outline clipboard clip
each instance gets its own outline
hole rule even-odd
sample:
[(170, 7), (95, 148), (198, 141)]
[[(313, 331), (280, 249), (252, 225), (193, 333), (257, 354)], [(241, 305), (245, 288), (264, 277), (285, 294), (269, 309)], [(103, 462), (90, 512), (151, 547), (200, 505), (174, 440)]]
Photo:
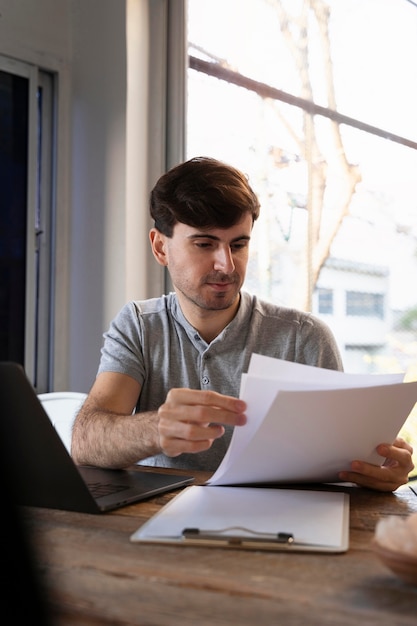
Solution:
[[(184, 528), (181, 536), (185, 539), (217, 541), (222, 541), (232, 545), (239, 545), (250, 542), (259, 542), (263, 543), (268, 542), (290, 545), (294, 543), (294, 538), (292, 533), (283, 532), (273, 533), (267, 533), (255, 531), (244, 527), (235, 526), (214, 530), (204, 530), (197, 528)], [(243, 534), (225, 534), (231, 531), (239, 531)]]

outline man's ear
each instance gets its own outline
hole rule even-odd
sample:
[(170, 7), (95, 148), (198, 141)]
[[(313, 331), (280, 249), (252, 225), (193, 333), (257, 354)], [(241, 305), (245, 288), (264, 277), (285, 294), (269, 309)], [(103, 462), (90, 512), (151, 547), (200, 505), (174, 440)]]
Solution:
[(153, 254), (158, 263), (163, 266), (168, 266), (165, 249), (166, 236), (161, 233), (158, 229), (152, 228), (149, 233), (149, 237)]

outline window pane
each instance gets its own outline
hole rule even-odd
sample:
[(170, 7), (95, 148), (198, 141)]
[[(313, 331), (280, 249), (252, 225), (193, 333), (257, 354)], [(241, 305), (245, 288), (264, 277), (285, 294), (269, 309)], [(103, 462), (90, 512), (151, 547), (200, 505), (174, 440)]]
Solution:
[(36, 71), (33, 66), (0, 56), (0, 181), (1, 185), (0, 222), (0, 359), (20, 362), (37, 391), (46, 391), (51, 383), (52, 363), (52, 292), (53, 206), (52, 178), (54, 169), (53, 158), (53, 101), (52, 76), (42, 71)]
[(1, 191), (0, 218), (0, 360), (12, 360), (24, 364), (26, 253), (27, 224), (26, 220), (27, 194), (27, 130), (28, 108), (28, 80), (0, 70), (0, 185)]
[[(384, 128), (369, 130), (365, 120), (357, 119), (348, 124), (337, 118), (331, 108), (313, 116), (298, 102), (282, 101), (279, 94), (267, 96), (251, 84), (245, 87), (191, 68), (188, 77), (187, 157), (204, 154), (228, 161), (246, 172), (261, 201), (261, 216), (255, 225), (251, 245), (251, 254), (245, 287), (263, 297), (289, 305), (317, 311), (318, 301), (313, 295), (315, 288), (334, 291), (334, 313), (326, 315), (342, 348), (369, 343), (391, 349), (388, 333), (393, 322), (400, 323), (405, 313), (417, 308), (417, 295), (408, 286), (417, 282), (416, 238), (417, 190), (417, 152), (411, 138), (415, 128), (414, 116), (407, 121), (408, 139), (402, 143), (387, 137)], [(321, 92), (317, 86), (318, 64), (332, 71), (324, 93), (332, 94), (332, 86), (351, 80), (349, 63), (333, 66), (313, 52), (319, 40), (317, 14), (309, 12), (304, 23), (311, 36), (309, 66), (302, 65), (306, 59), (301, 40), (297, 39), (298, 63), (289, 63), (290, 35), (296, 37), (299, 27), (292, 20), (293, 14), (309, 3), (258, 0), (250, 3), (239, 3), (239, 11), (234, 0), (217, 1), (189, 0), (189, 52), (210, 61), (210, 67), (230, 67), (260, 81), (268, 81), (306, 99)], [(349, 326), (346, 319), (346, 294), (349, 290), (384, 294), (387, 312), (370, 333), (365, 320), (357, 327)], [(353, 12), (358, 20), (377, 8), (374, 1), (349, 2), (330, 2), (329, 35), (332, 44), (346, 27), (340, 16), (349, 9), (353, 11), (346, 23), (352, 25), (351, 35), (354, 42)], [(417, 6), (397, 12), (396, 33), (408, 28), (407, 19), (417, 16)], [(399, 71), (405, 60), (401, 56), (395, 75), (403, 75), (400, 92), (408, 102), (414, 95), (406, 75)], [(381, 22), (368, 29), (368, 44), (372, 49), (374, 32), (379, 46)], [(383, 72), (378, 55), (372, 53), (376, 77)], [(378, 8), (387, 14), (393, 3), (388, 0), (378, 3)], [(286, 21), (273, 19), (271, 13), (286, 9)], [(384, 103), (374, 103), (373, 113), (385, 106), (389, 94), (385, 93)], [(280, 84), (268, 71), (287, 77)], [(351, 89), (352, 102), (364, 98)], [(278, 39), (282, 50), (287, 49), (287, 56), (278, 55)], [(309, 93), (307, 77), (299, 78), (306, 70), (312, 85)], [(417, 359), (412, 353), (406, 368)], [(281, 23), (288, 24), (283, 32), (277, 27)], [(253, 27), (263, 21), (265, 30)], [(325, 6), (317, 1), (312, 7)], [(217, 28), (207, 28), (213, 21)], [(229, 33), (233, 22), (233, 38)]]
[(375, 317), (383, 319), (384, 315), (384, 294), (367, 293), (352, 291), (346, 291), (346, 315), (357, 316)]
[(333, 291), (329, 289), (317, 289), (318, 301), (318, 313), (322, 315), (326, 314), (330, 315), (333, 314)]
[[(414, 76), (414, 61), (417, 57), (417, 3), (406, 0), (331, 0), (311, 2), (296, 0), (253, 0), (249, 2), (238, 0), (188, 0), (188, 19), (190, 54), (208, 60), (217, 61), (243, 75), (314, 102), (319, 105), (337, 110), (341, 113), (417, 141), (417, 125), (415, 121), (417, 106), (417, 82)], [(330, 94), (328, 76), (332, 76), (335, 99)]]

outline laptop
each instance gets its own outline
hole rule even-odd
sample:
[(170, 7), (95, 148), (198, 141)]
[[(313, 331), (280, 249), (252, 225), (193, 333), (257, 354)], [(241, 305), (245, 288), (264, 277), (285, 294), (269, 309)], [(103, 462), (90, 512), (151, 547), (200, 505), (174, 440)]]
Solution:
[(0, 396), (2, 411), (0, 422), (0, 436), (7, 444), (5, 453), (12, 467), (15, 467), (16, 498), (17, 504), (90, 513), (104, 513), (162, 493), (184, 487), (194, 481), (193, 477), (183, 475), (162, 473), (138, 467), (138, 470), (114, 470), (76, 465), (50, 420), (24, 370), (20, 364), (11, 362), (0, 362)]

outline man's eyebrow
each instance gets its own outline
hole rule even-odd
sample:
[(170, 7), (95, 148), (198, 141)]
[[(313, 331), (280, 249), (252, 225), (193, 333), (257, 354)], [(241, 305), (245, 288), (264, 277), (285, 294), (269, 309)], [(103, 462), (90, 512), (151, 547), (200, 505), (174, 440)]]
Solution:
[[(221, 238), (207, 233), (196, 233), (189, 235), (187, 238), (191, 240), (194, 239), (209, 239), (215, 241), (221, 241)], [(241, 235), (234, 238), (230, 241), (230, 243), (234, 243), (238, 241), (243, 241), (241, 240), (249, 241), (251, 236), (247, 235)]]

